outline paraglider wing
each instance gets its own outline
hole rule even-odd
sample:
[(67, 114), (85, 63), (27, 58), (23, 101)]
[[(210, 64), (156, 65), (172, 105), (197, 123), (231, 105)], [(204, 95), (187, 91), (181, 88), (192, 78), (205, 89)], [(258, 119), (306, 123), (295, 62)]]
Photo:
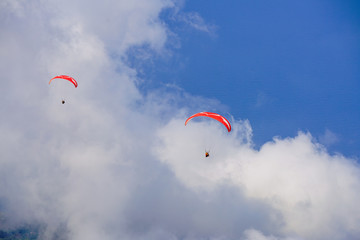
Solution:
[(65, 75), (60, 75), (58, 76), (57, 76), (53, 78), (49, 81), (49, 85), (52, 81), (52, 80), (57, 79), (62, 79), (70, 81), (75, 87), (76, 89), (78, 85), (78, 84), (75, 79), (69, 76)]
[(224, 117), (218, 114), (209, 112), (199, 112), (201, 113), (197, 113), (189, 117), (185, 122), (185, 127), (187, 124), (192, 118), (201, 116), (208, 117), (212, 118), (220, 122), (227, 128), (228, 132), (232, 131), (231, 130), (231, 125), (229, 121)]

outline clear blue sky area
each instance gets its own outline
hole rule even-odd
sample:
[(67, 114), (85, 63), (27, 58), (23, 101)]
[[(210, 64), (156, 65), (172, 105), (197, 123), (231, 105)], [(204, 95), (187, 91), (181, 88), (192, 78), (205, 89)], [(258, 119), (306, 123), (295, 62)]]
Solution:
[(360, 1), (324, 0), (309, 0), (295, 1), (275, 0), (229, 1), (197, 0), (185, 2), (185, 12), (198, 12), (208, 25), (215, 25), (215, 34), (210, 34), (186, 27), (181, 22), (168, 20), (165, 12), (164, 18), (172, 31), (177, 34), (181, 42), (181, 48), (174, 49), (175, 55), (169, 60), (163, 61), (162, 66), (147, 72), (155, 79), (176, 84), (192, 94), (204, 96), (217, 99), (229, 107), (229, 111), (236, 119), (248, 119), (253, 127), (254, 141), (257, 147), (276, 136), (285, 137), (294, 137), (299, 130), (309, 132), (317, 139), (323, 142), (331, 153), (339, 152), (347, 156), (360, 157)]

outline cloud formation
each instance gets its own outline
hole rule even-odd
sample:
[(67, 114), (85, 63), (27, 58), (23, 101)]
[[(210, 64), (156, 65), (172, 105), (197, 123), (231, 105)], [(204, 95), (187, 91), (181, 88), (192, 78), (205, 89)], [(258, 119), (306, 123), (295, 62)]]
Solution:
[(187, 13), (182, 13), (178, 15), (177, 19), (187, 24), (193, 28), (199, 31), (201, 31), (207, 33), (211, 35), (215, 35), (217, 26), (205, 22), (205, 20), (196, 12), (189, 12)]
[[(274, 140), (265, 144), (257, 151), (251, 143), (252, 131), (249, 121), (232, 119), (233, 130), (230, 134), (215, 122), (195, 121), (185, 127), (183, 122), (189, 114), (203, 108), (222, 109), (222, 105), (177, 89), (159, 89), (144, 96), (137, 87), (137, 69), (129, 67), (124, 60), (130, 48), (145, 46), (155, 52), (163, 52), (171, 30), (159, 16), (162, 11), (177, 6), (178, 2), (168, 0), (100, 1), (89, 6), (86, 1), (6, 1), (1, 2), (0, 69), (2, 73), (0, 95), (1, 102), (0, 143), (0, 229), (11, 229), (28, 224), (40, 227), (40, 239), (242, 239), (246, 240), (269, 239), (356, 239), (360, 232), (360, 210), (357, 205), (360, 194), (360, 168), (354, 159), (348, 159), (340, 155), (331, 155), (307, 133), (299, 132), (297, 137)], [(58, 82), (49, 86), (48, 79), (59, 74), (69, 74), (80, 83), (77, 89)], [(205, 160), (203, 150), (211, 147), (211, 157)], [(197, 12), (194, 19), (205, 26)], [(61, 105), (61, 99), (65, 95), (68, 103)]]

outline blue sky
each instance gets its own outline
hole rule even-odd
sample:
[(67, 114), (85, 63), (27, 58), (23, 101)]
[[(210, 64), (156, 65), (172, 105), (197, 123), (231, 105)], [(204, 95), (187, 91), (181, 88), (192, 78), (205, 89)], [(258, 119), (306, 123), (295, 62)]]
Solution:
[[(360, 157), (360, 129), (360, 27), (359, 4), (355, 1), (273, 1), (209, 1), (200, 0), (185, 2), (184, 11), (198, 13), (210, 28), (210, 32), (200, 31), (185, 25), (180, 21), (167, 21), (172, 30), (180, 37), (181, 47), (175, 50), (174, 57), (159, 62), (157, 66), (152, 66), (147, 76), (168, 83), (174, 83), (192, 94), (217, 99), (230, 108), (223, 112), (228, 112), (236, 118), (249, 119), (253, 128), (253, 140), (258, 147), (275, 136), (292, 137), (299, 131), (308, 131), (317, 139), (326, 146), (331, 153), (339, 152), (345, 155)], [(167, 20), (171, 19), (171, 13), (165, 12), (163, 18)], [(325, 141), (325, 136), (331, 137)]]

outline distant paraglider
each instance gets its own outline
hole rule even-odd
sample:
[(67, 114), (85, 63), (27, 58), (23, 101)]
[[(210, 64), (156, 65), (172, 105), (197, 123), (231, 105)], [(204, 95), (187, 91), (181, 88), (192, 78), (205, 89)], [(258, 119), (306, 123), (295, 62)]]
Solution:
[[(199, 112), (201, 113), (197, 113), (189, 117), (185, 122), (185, 127), (189, 121), (193, 118), (198, 117), (208, 117), (214, 119), (218, 121), (224, 125), (228, 131), (229, 133), (231, 130), (231, 125), (229, 121), (224, 117), (216, 113), (206, 112)], [(209, 151), (205, 150), (205, 156), (206, 158), (210, 156), (210, 149)]]
[[(75, 87), (76, 89), (78, 86), (78, 85), (77, 81), (73, 78), (69, 76), (65, 75), (59, 75), (57, 76), (56, 76), (51, 79), (50, 78), (49, 84), (55, 79), (63, 79), (68, 81), (72, 83)], [(61, 103), (64, 104), (65, 104), (65, 100), (63, 98)]]
[(78, 85), (78, 84), (76, 80), (73, 78), (69, 76), (65, 75), (58, 75), (60, 76), (56, 76), (52, 78), (49, 82), (49, 84), (55, 79), (62, 79), (70, 81), (75, 87), (76, 89)]

